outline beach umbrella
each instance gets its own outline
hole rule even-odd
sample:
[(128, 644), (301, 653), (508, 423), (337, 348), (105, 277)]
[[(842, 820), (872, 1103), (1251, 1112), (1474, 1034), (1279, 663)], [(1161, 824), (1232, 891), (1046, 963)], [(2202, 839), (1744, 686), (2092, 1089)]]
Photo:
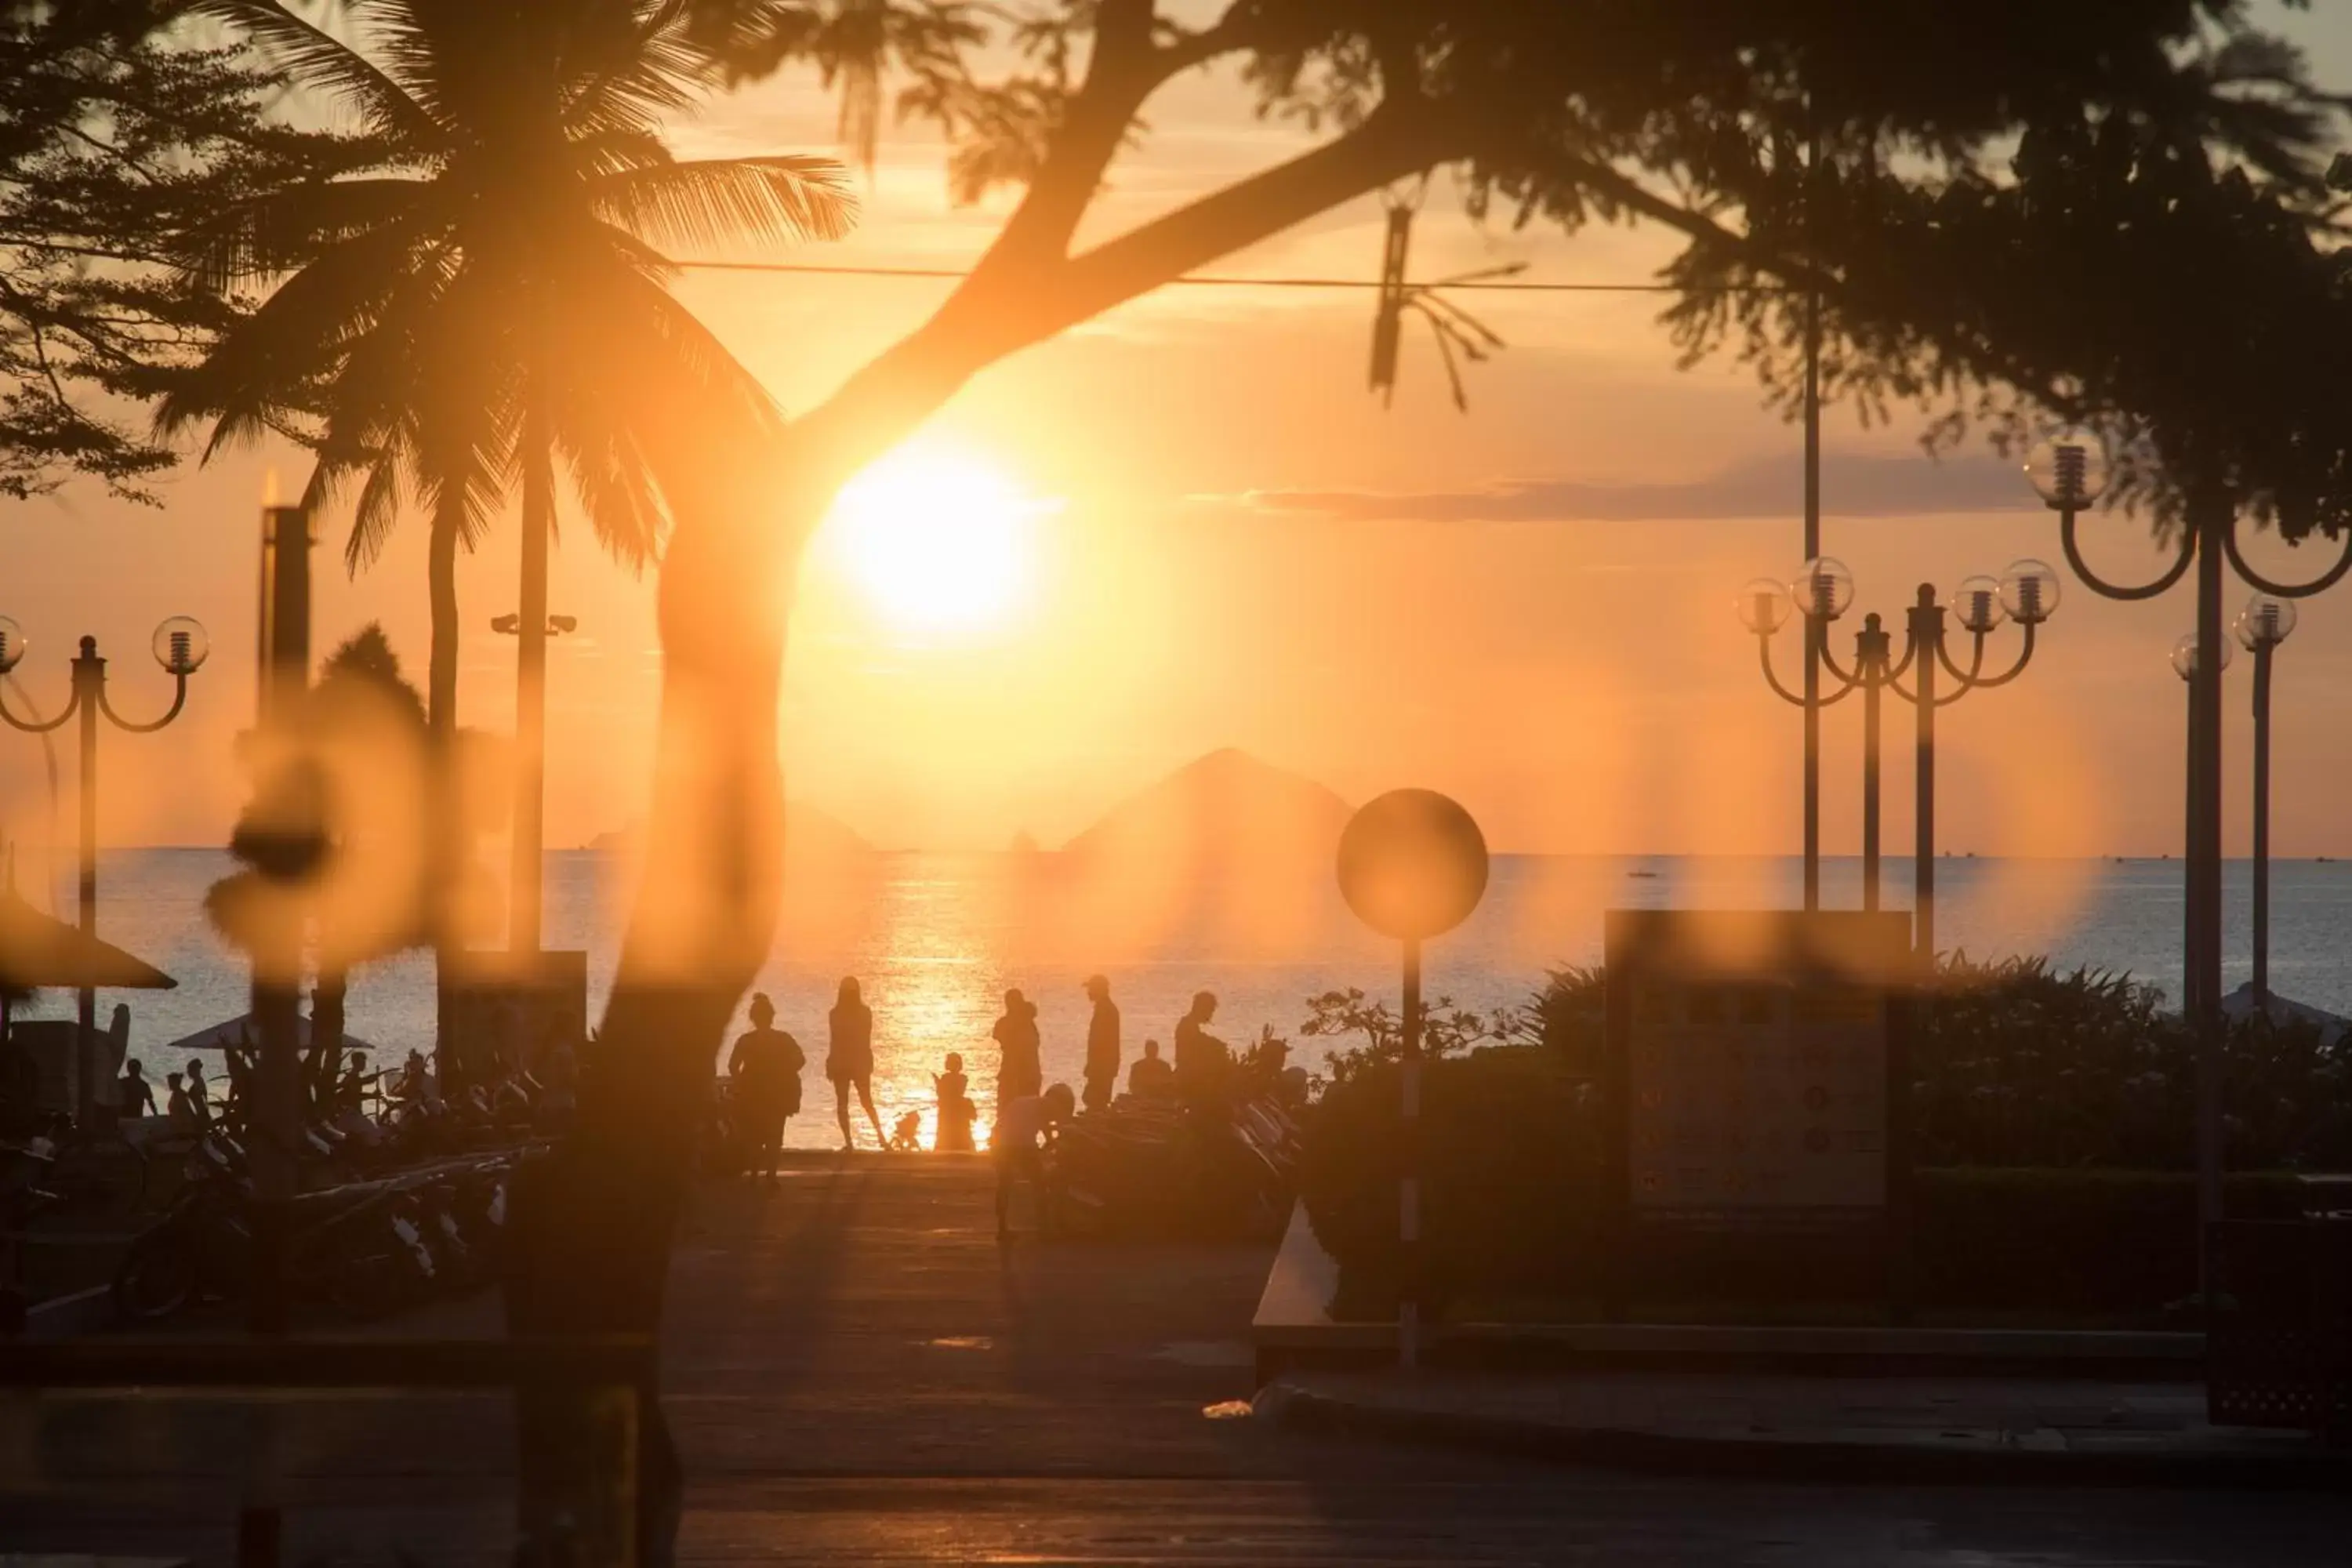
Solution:
[[(231, 1048), (245, 1049), (257, 1046), (260, 1037), (260, 1024), (251, 1013), (221, 1022), (175, 1040), (162, 1047), (161, 1053), (168, 1058), (195, 1051), (225, 1051)], [(306, 1017), (297, 1019), (296, 1042), (298, 1051), (308, 1051), (313, 1044), (312, 1021)], [(365, 1041), (346, 1034), (341, 1040), (345, 1051), (374, 1054), (376, 1048)]]
[(0, 889), (0, 987), (21, 991), (47, 988), (172, 989), (177, 986), (176, 980), (134, 955), (38, 910), (12, 889)]

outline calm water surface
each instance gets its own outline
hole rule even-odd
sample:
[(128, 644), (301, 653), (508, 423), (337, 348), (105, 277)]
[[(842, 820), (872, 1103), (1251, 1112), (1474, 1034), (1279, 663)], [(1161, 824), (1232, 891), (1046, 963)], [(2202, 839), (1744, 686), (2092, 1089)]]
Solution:
[[(840, 975), (856, 973), (876, 1013), (877, 1101), (883, 1117), (931, 1108), (931, 1078), (948, 1050), (961, 1050), (986, 1123), (996, 1055), (988, 1033), (1007, 986), (1021, 986), (1039, 1006), (1048, 1079), (1077, 1080), (1087, 1012), (1080, 982), (1097, 969), (1108, 973), (1124, 1012), (1129, 1059), (1148, 1035), (1166, 1042), (1192, 994), (1207, 987), (1222, 998), (1217, 1031), (1237, 1046), (1268, 1025), (1293, 1034), (1310, 994), (1351, 985), (1393, 996), (1394, 953), (1366, 935), (1326, 887), (1306, 882), (1281, 897), (1152, 889), (1109, 901), (1071, 893), (1045, 858), (908, 854), (877, 857), (865, 875), (792, 886), (782, 931), (760, 982), (809, 1055), (806, 1110), (788, 1129), (789, 1143), (817, 1148), (837, 1141), (822, 1064), (825, 1012)], [(1602, 910), (1627, 906), (1789, 907), (1798, 900), (1797, 860), (1505, 858), (1497, 859), (1487, 900), (1467, 926), (1429, 948), (1430, 988), (1480, 1010), (1522, 1002), (1549, 965), (1599, 960)], [(1939, 862), (1939, 945), (1984, 955), (2028, 952), (2128, 972), (2176, 994), (2179, 977), (2180, 869), (2179, 861), (1946, 861)], [(101, 863), (100, 931), (180, 978), (176, 992), (102, 994), (100, 1018), (118, 999), (131, 1006), (133, 1051), (153, 1057), (167, 1042), (246, 1010), (246, 973), (201, 916), (203, 890), (229, 868), (225, 855), (202, 849), (111, 853)], [(2352, 1012), (2352, 864), (2294, 862), (2273, 867), (2272, 981), (2281, 994), (2339, 1012)], [(587, 951), (593, 1008), (611, 985), (628, 874), (610, 856), (579, 850), (549, 856), (546, 945)], [(394, 1058), (432, 1043), (430, 963), (414, 955), (362, 970), (351, 987), (351, 1031)], [(2228, 867), (2229, 985), (2247, 975), (2247, 866)], [(1859, 902), (1859, 864), (1834, 858), (1824, 865), (1824, 902), (1849, 908)], [(1888, 906), (1909, 905), (1909, 864), (1888, 865)], [(1317, 1062), (1321, 1041), (1300, 1041), (1292, 1059)], [(69, 1013), (70, 995), (48, 994), (42, 1014)]]

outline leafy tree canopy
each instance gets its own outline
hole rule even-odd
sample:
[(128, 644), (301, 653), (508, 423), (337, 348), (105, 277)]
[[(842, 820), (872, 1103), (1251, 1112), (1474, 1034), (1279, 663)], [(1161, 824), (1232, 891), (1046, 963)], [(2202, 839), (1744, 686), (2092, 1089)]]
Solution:
[[(2004, 439), (2050, 411), (2106, 422), (2123, 444), (2123, 496), (2175, 514), (2185, 484), (2221, 484), (2297, 531), (2340, 517), (2344, 440), (2315, 376), (2338, 341), (2334, 217), (2323, 175), (2340, 106), (2242, 0), (1898, 0), (1862, 6), (1833, 0), (1040, 0), (1009, 6), (953, 0), (690, 0), (697, 39), (740, 79), (802, 66), (842, 93), (842, 132), (870, 158), (890, 83), (899, 114), (933, 121), (950, 136), (953, 194), (969, 201), (1003, 184), (1027, 188), (973, 291), (1027, 295), (1026, 325), (999, 327), (993, 353), (1047, 333), (1338, 201), (1440, 163), (1457, 169), (1473, 215), (1523, 224), (1653, 219), (1685, 237), (1668, 321), (1693, 356), (1727, 348), (1751, 360), (1782, 404), (1799, 396), (1811, 297), (1819, 296), (1827, 386), (1877, 415), (1893, 400), (1929, 402), (1947, 437), (1984, 420)], [(1237, 72), (1263, 115), (1321, 135), (1316, 150), (1081, 254), (1069, 254), (1078, 223), (1160, 86), (1188, 71)], [(2259, 303), (2260, 324), (2238, 336), (2215, 296)], [(2294, 371), (2282, 376), (2266, 350), (2292, 342)]]
[(347, 477), (363, 478), (347, 554), (354, 568), (375, 557), (410, 490), (474, 542), (518, 476), (563, 458), (593, 528), (616, 556), (639, 566), (654, 553), (663, 520), (661, 432), (721, 403), (749, 428), (770, 416), (765, 394), (667, 289), (664, 248), (838, 236), (855, 212), (831, 161), (786, 155), (694, 161), (673, 156), (661, 131), (717, 86), (712, 62), (680, 36), (681, 7), (656, 0), (547, 0), (495, 5), (469, 0), (383, 0), (349, 6), (348, 26), (324, 26), (324, 7), (272, 0), (185, 0), (187, 10), (247, 39), (316, 103), (360, 129), (302, 180), (229, 203), (182, 234), (177, 251), (191, 275), (214, 287), (267, 293), (162, 404), (168, 431), (212, 422), (207, 452), (272, 430), (294, 436), (320, 457), (313, 503)]
[(178, 10), (164, 0), (71, 0), (65, 3), (0, 5), (0, 494), (20, 499), (47, 492), (76, 476), (94, 477), (125, 498), (152, 500), (143, 482), (172, 462), (168, 451), (142, 432), (130, 405), (159, 394), (174, 373), (236, 319), (236, 306), (175, 273), (163, 243), (236, 198), (280, 182), (332, 151), (334, 137), (275, 123), (269, 112), (279, 79), (240, 48), (198, 47), (163, 26)]

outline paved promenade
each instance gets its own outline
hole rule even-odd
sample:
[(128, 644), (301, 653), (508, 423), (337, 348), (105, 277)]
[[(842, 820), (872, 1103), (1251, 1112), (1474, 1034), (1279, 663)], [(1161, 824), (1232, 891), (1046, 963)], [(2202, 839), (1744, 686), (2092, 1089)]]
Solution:
[[(1250, 1394), (1248, 1329), (1271, 1253), (1257, 1247), (998, 1247), (990, 1227), (987, 1171), (977, 1161), (804, 1159), (774, 1188), (728, 1187), (704, 1198), (677, 1255), (665, 1350), (672, 1415), (692, 1478), (683, 1554), (689, 1563), (2230, 1563), (2282, 1568), (2341, 1563), (2352, 1502), (2326, 1496), (1797, 1484), (1627, 1474), (1283, 1430), (1265, 1420), (1207, 1420), (1203, 1406)], [(0, 1404), (0, 1551), (142, 1552), (224, 1563), (247, 1446), (244, 1415), (205, 1401), (56, 1401)], [(397, 1545), (425, 1565), (500, 1562), (510, 1462), (505, 1412), (494, 1400), (309, 1401), (289, 1408), (281, 1445), (297, 1533), (289, 1562), (390, 1565)], [(451, 1310), (409, 1331), (488, 1330), (487, 1305)]]

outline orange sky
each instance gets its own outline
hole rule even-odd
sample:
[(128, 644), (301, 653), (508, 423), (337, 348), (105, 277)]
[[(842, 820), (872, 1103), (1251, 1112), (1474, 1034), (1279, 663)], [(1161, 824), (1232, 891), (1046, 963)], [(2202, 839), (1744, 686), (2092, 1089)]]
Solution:
[[(1369, 307), (1363, 296), (1181, 289), (1140, 303), (992, 372), (940, 417), (928, 438), (991, 465), (1052, 506), (1029, 518), (1033, 568), (1017, 616), (957, 636), (909, 637), (824, 552), (804, 579), (785, 701), (790, 786), (886, 846), (998, 846), (1020, 830), (1057, 844), (1117, 796), (1209, 748), (1237, 744), (1358, 797), (1409, 782), (1457, 794), (1506, 847), (1572, 851), (1785, 851), (1797, 847), (1795, 719), (1764, 691), (1730, 598), (1753, 575), (1790, 576), (1799, 559), (1797, 441), (1731, 366), (1680, 372), (1642, 296), (1483, 298), (1476, 306), (1512, 347), (1474, 376), (1472, 413), (1456, 416), (1427, 340), (1410, 340), (1403, 388), (1389, 412), (1362, 391)], [(73, 637), (91, 631), (117, 658), (116, 706), (138, 717), (165, 695), (145, 639), (164, 614), (203, 617), (217, 646), (183, 721), (160, 737), (109, 737), (107, 834), (113, 842), (219, 843), (239, 796), (228, 738), (251, 719), (255, 510), (269, 466), (298, 482), (299, 458), (259, 451), (172, 479), (161, 511), (121, 507), (83, 485), (37, 503), (0, 503), (0, 604), (38, 644), (20, 676), (37, 702), (59, 700)], [(2192, 613), (2185, 588), (2151, 605), (2106, 605), (2074, 584), (2029, 677), (1950, 710), (1945, 724), (1944, 843), (1980, 853), (2178, 852), (2183, 690), (2164, 660)], [(1868, 434), (1832, 413), (1825, 538), (1862, 577), (1864, 605), (1898, 615), (1914, 587), (2057, 552), (2054, 523), (1981, 458), (1937, 472), (1911, 447), (1912, 425)], [(583, 533), (558, 555), (553, 604), (583, 625), (551, 658), (550, 843), (570, 845), (631, 818), (643, 795), (656, 668), (649, 589), (597, 557)], [(680, 290), (789, 407), (805, 407), (939, 300), (940, 283), (696, 273)], [(2338, 781), (2352, 771), (2352, 589), (2312, 604), (2279, 662), (2275, 847), (2284, 855), (2352, 854)], [(1103, 211), (1106, 231), (1267, 160), (1288, 138), (1252, 123), (1231, 90), (1204, 82), (1171, 94)], [(948, 208), (936, 144), (912, 134), (887, 144), (858, 237), (805, 259), (931, 265), (974, 255), (994, 216)], [(1439, 187), (1417, 237), (1421, 276), (1524, 258), (1544, 279), (1641, 280), (1661, 251), (1646, 234), (1477, 235)], [(421, 527), (356, 583), (341, 574), (338, 518), (320, 553), (320, 646), (377, 616), (420, 674), (425, 647)], [(465, 721), (503, 730), (511, 721), (513, 644), (486, 630), (513, 602), (512, 529), (463, 567)], [(699, 152), (809, 150), (830, 142), (831, 106), (797, 82), (730, 100), (679, 139)], [(1219, 268), (1370, 277), (1378, 259), (1377, 209), (1364, 203)], [(38, 745), (0, 733), (0, 831), (37, 841), (48, 831)], [(1850, 703), (1830, 719), (1829, 847), (1853, 849), (1859, 715)], [(1908, 836), (1907, 710), (1889, 711), (1888, 843)], [(2231, 845), (2243, 846), (2244, 659), (2230, 673)], [(2352, 25), (2301, 19), (2330, 80), (2352, 81)], [(2095, 555), (2124, 574), (2154, 556), (2116, 521), (2094, 525)], [(2267, 542), (2256, 558), (2302, 576), (2313, 564)]]

